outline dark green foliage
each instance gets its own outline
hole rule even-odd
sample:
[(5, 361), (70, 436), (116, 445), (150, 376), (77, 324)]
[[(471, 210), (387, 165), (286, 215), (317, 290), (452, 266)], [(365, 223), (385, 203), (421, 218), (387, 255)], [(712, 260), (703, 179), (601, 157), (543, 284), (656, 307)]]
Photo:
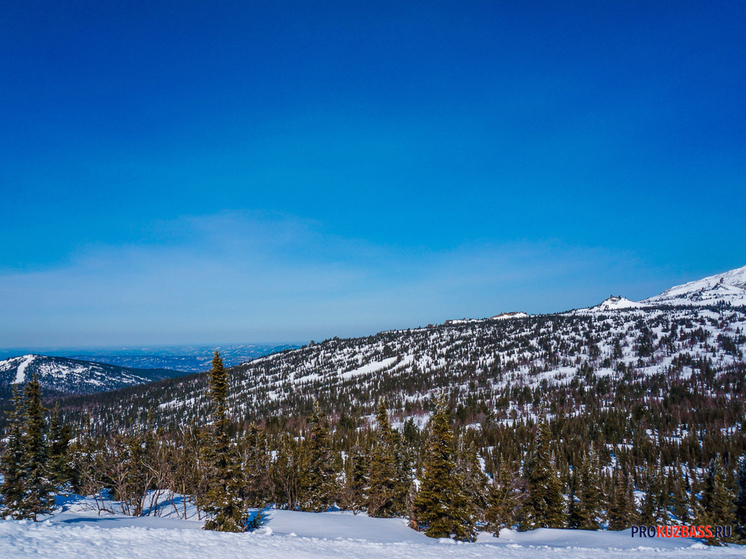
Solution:
[(45, 408), (41, 405), (40, 388), (36, 375), (24, 387), (25, 407), (25, 429), (22, 437), (23, 451), (22, 469), (24, 480), (23, 515), (34, 520), (38, 520), (38, 516), (51, 513), (54, 505), (54, 486), (50, 480), (47, 464), (48, 451), (45, 439), (46, 426), (45, 417)]
[(376, 414), (377, 424), (373, 446), (370, 456), (370, 461), (367, 507), (369, 516), (378, 517), (388, 517), (395, 516), (398, 512), (395, 501), (396, 493), (396, 476), (394, 443), (385, 403), (381, 400)]
[(734, 513), (738, 527), (742, 537), (746, 536), (746, 530), (743, 528), (746, 527), (746, 458), (742, 458), (739, 462), (738, 473), (738, 491), (735, 509)]
[(231, 444), (228, 431), (229, 425), (226, 409), (226, 403), (228, 392), (228, 376), (218, 352), (216, 350), (212, 363), (212, 368), (209, 374), (210, 382), (210, 393), (213, 405), (210, 445), (204, 452), (206, 467), (205, 477), (208, 487), (202, 509), (209, 515), (204, 527), (209, 530), (236, 532), (244, 532), (248, 516), (246, 504), (240, 499), (240, 491), (244, 485), (243, 474), (235, 446)]
[[(699, 508), (698, 524), (709, 525), (729, 526), (734, 524), (736, 517), (736, 503), (734, 494), (726, 485), (725, 474), (721, 458), (717, 456), (709, 465)], [(713, 539), (707, 543), (720, 543)]]
[(573, 485), (571, 493), (570, 509), (568, 517), (568, 527), (586, 530), (597, 530), (601, 527), (597, 519), (602, 509), (602, 497), (599, 485), (595, 455), (591, 452), (587, 456), (583, 456), (580, 460), (579, 466), (573, 476)]
[(59, 408), (57, 404), (53, 410), (50, 422), (48, 446), (49, 446), (49, 454), (48, 467), (50, 479), (55, 487), (59, 491), (67, 492), (72, 491), (72, 485), (74, 481), (75, 474), (70, 465), (69, 444), (72, 437), (72, 430), (70, 426), (61, 422), (59, 415)]
[(242, 493), (244, 500), (249, 507), (261, 508), (271, 501), (273, 492), (272, 482), (270, 470), (271, 461), (266, 439), (265, 431), (254, 423), (249, 426), (244, 443), (244, 456), (245, 484)]
[(556, 469), (552, 463), (549, 446), (550, 436), (549, 428), (546, 422), (542, 420), (537, 431), (534, 448), (526, 467), (525, 475), (527, 490), (527, 497), (522, 507), (520, 530), (529, 530), (543, 527), (554, 528), (560, 528), (564, 526), (565, 511), (561, 484), (557, 476)]
[(326, 511), (334, 504), (338, 497), (339, 491), (336, 468), (330, 440), (328, 421), (316, 401), (310, 420), (311, 426), (307, 449), (308, 464), (303, 486), (305, 497), (302, 508), (307, 511), (320, 512)]
[(414, 502), (415, 521), (427, 536), (435, 538), (452, 538), (462, 541), (473, 541), (476, 537), (472, 506), (464, 493), (462, 481), (456, 474), (456, 466), (453, 456), (452, 440), (453, 436), (450, 426), (448, 403), (442, 396), (436, 403), (436, 408), (430, 421), (427, 451), (423, 461), (423, 473), (420, 490)]
[(618, 470), (615, 470), (613, 476), (613, 492), (610, 500), (610, 504), (608, 516), (610, 530), (617, 531), (624, 530), (630, 527), (633, 519), (632, 508), (627, 494), (628, 490), (626, 480), (624, 474)]
[(488, 524), (488, 529), (498, 538), (501, 528), (510, 528), (514, 523), (520, 503), (520, 493), (519, 489), (521, 481), (518, 475), (503, 460), (494, 476), (492, 483), (488, 486), (487, 507), (485, 514), (485, 518)]
[(25, 518), (24, 505), (25, 484), (23, 431), (23, 426), (25, 413), (23, 395), (15, 384), (12, 393), (14, 409), (7, 414), (10, 427), (8, 437), (8, 444), (0, 460), (0, 470), (4, 476), (4, 481), (0, 488), (0, 493), (3, 499), (2, 506), (2, 514), (18, 519)]

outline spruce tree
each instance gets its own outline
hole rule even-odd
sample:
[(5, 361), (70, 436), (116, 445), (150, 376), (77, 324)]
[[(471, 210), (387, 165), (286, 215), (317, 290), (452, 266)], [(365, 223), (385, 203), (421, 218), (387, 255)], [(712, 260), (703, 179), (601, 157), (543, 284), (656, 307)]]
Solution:
[(472, 507), (464, 493), (462, 481), (456, 473), (456, 466), (453, 456), (452, 440), (453, 436), (450, 427), (449, 411), (446, 399), (442, 397), (437, 400), (435, 411), (430, 421), (430, 435), (427, 453), (424, 459), (420, 490), (414, 502), (415, 521), (419, 527), (424, 529), (427, 536), (435, 538), (452, 538), (462, 541), (475, 541), (476, 535)]
[(270, 501), (272, 493), (270, 471), (270, 456), (267, 448), (265, 431), (252, 422), (249, 427), (245, 437), (244, 467), (245, 471), (245, 483), (243, 494), (246, 504), (250, 507), (262, 508)]
[(355, 514), (360, 510), (366, 507), (368, 500), (368, 489), (370, 469), (368, 457), (358, 442), (352, 450), (346, 470), (346, 493), (345, 506), (351, 509)]
[(229, 432), (229, 421), (227, 415), (228, 375), (224, 367), (220, 354), (216, 350), (212, 362), (212, 368), (208, 375), (213, 409), (211, 415), (212, 421), (209, 445), (205, 453), (207, 465), (207, 489), (203, 509), (209, 516), (204, 528), (210, 530), (233, 532), (245, 532), (248, 515), (247, 507), (240, 497), (240, 492), (243, 485), (243, 475), (235, 448), (231, 443)]
[(4, 480), (0, 487), (0, 495), (2, 495), (2, 515), (18, 519), (25, 518), (23, 503), (25, 491), (25, 477), (23, 468), (24, 456), (23, 433), (23, 424), (25, 413), (25, 408), (23, 396), (17, 385), (13, 385), (12, 392), (13, 410), (8, 412), (8, 421), (9, 425), (8, 442), (5, 452), (0, 459), (0, 471), (4, 476)]
[(627, 489), (624, 474), (620, 471), (615, 469), (613, 477), (613, 491), (608, 515), (609, 519), (609, 529), (615, 531), (619, 531), (627, 529), (632, 524), (632, 514), (629, 501), (627, 495)]
[(72, 491), (72, 484), (74, 480), (74, 473), (69, 464), (69, 444), (72, 438), (72, 431), (69, 425), (63, 424), (60, 419), (59, 412), (59, 406), (56, 404), (53, 410), (50, 422), (49, 437), (49, 460), (48, 467), (51, 481), (58, 491)]
[[(698, 517), (698, 524), (704, 524), (724, 526), (730, 526), (734, 524), (736, 517), (736, 505), (734, 493), (725, 485), (725, 474), (720, 456), (716, 456), (709, 464)], [(720, 543), (713, 539), (707, 543)]]
[(37, 522), (38, 516), (51, 513), (54, 505), (54, 484), (50, 481), (47, 465), (48, 452), (45, 437), (46, 426), (45, 417), (45, 408), (41, 405), (40, 386), (35, 373), (31, 381), (27, 382), (24, 389), (25, 405), (25, 431), (23, 435), (23, 460), (22, 465), (24, 478), (23, 514)]
[(510, 528), (514, 522), (519, 504), (519, 491), (516, 476), (509, 466), (506, 460), (502, 460), (489, 487), (485, 517), (488, 524), (488, 530), (492, 532), (495, 537), (499, 537), (499, 533), (502, 528)]
[(560, 528), (564, 526), (565, 510), (562, 494), (562, 487), (551, 459), (549, 444), (550, 436), (549, 428), (546, 422), (542, 420), (537, 431), (533, 453), (529, 458), (525, 474), (527, 487), (527, 497), (522, 507), (520, 530), (524, 531), (543, 527)]
[(371, 451), (367, 505), (369, 517), (388, 517), (395, 516), (396, 477), (392, 435), (386, 407), (382, 398), (378, 406), (376, 415), (377, 425), (373, 447)]
[(317, 400), (314, 404), (313, 414), (310, 419), (311, 427), (310, 439), (307, 447), (308, 467), (304, 481), (305, 497), (304, 510), (316, 512), (323, 512), (328, 510), (336, 501), (339, 491), (336, 478), (337, 476), (330, 438), (328, 420), (322, 413)]
[(739, 461), (738, 474), (738, 491), (735, 510), (736, 521), (741, 537), (746, 537), (746, 456)]

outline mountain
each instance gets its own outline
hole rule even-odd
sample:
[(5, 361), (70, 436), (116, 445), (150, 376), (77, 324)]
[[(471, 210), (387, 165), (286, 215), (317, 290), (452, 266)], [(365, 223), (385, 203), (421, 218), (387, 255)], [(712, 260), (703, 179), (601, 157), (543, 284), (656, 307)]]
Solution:
[(181, 372), (163, 369), (139, 369), (66, 358), (29, 354), (0, 361), (0, 387), (8, 388), (11, 384), (22, 384), (29, 380), (33, 375), (37, 374), (41, 387), (47, 390), (60, 393), (91, 394), (147, 383), (183, 375)]
[(712, 305), (720, 303), (728, 303), (732, 305), (746, 305), (746, 266), (723, 273), (718, 274), (671, 288), (656, 296), (643, 300), (642, 303), (653, 304), (680, 305)]

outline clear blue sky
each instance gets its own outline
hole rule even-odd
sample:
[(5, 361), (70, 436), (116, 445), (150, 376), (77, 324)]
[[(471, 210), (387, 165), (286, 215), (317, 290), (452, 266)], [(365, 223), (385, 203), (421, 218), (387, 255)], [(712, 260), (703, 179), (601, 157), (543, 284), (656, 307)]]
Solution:
[(742, 2), (217, 2), (45, 2), (9, 0), (0, 7), (0, 347), (300, 341), (410, 327), (462, 316), (483, 317), (504, 311), (551, 312), (595, 304), (612, 293), (639, 300), (675, 284), (746, 265), (746, 5)]

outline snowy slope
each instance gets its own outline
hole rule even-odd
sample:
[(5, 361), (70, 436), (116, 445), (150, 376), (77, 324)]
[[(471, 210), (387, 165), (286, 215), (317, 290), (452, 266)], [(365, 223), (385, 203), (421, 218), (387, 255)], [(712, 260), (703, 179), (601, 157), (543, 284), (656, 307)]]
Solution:
[(718, 274), (671, 288), (656, 296), (643, 300), (642, 303), (680, 305), (709, 305), (721, 302), (727, 302), (733, 305), (746, 305), (746, 266), (723, 273)]
[(181, 375), (184, 374), (168, 370), (154, 369), (144, 370), (66, 358), (29, 354), (0, 361), (0, 386), (14, 384), (22, 384), (28, 381), (36, 374), (42, 387), (47, 389), (65, 393), (88, 394), (106, 391), (145, 383)]
[(581, 558), (597, 559), (630, 557), (647, 558), (746, 557), (746, 550), (741, 545), (707, 549), (701, 542), (689, 539), (633, 539), (629, 530), (621, 532), (597, 532), (543, 529), (522, 533), (504, 530), (499, 539), (482, 533), (476, 543), (457, 543), (449, 539), (435, 540), (409, 529), (403, 519), (375, 519), (349, 513), (308, 513), (285, 511), (270, 511), (267, 523), (254, 533), (233, 534), (202, 531), (199, 521), (157, 517), (128, 517), (116, 515), (97, 516), (95, 512), (72, 507), (40, 522), (0, 520), (0, 556), (9, 559), (44, 557), (59, 559), (120, 558), (152, 557), (185, 559), (258, 557), (267, 558), (324, 558), (331, 557), (405, 559), (416, 557), (424, 559), (514, 557), (532, 559), (551, 557), (558, 559)]

